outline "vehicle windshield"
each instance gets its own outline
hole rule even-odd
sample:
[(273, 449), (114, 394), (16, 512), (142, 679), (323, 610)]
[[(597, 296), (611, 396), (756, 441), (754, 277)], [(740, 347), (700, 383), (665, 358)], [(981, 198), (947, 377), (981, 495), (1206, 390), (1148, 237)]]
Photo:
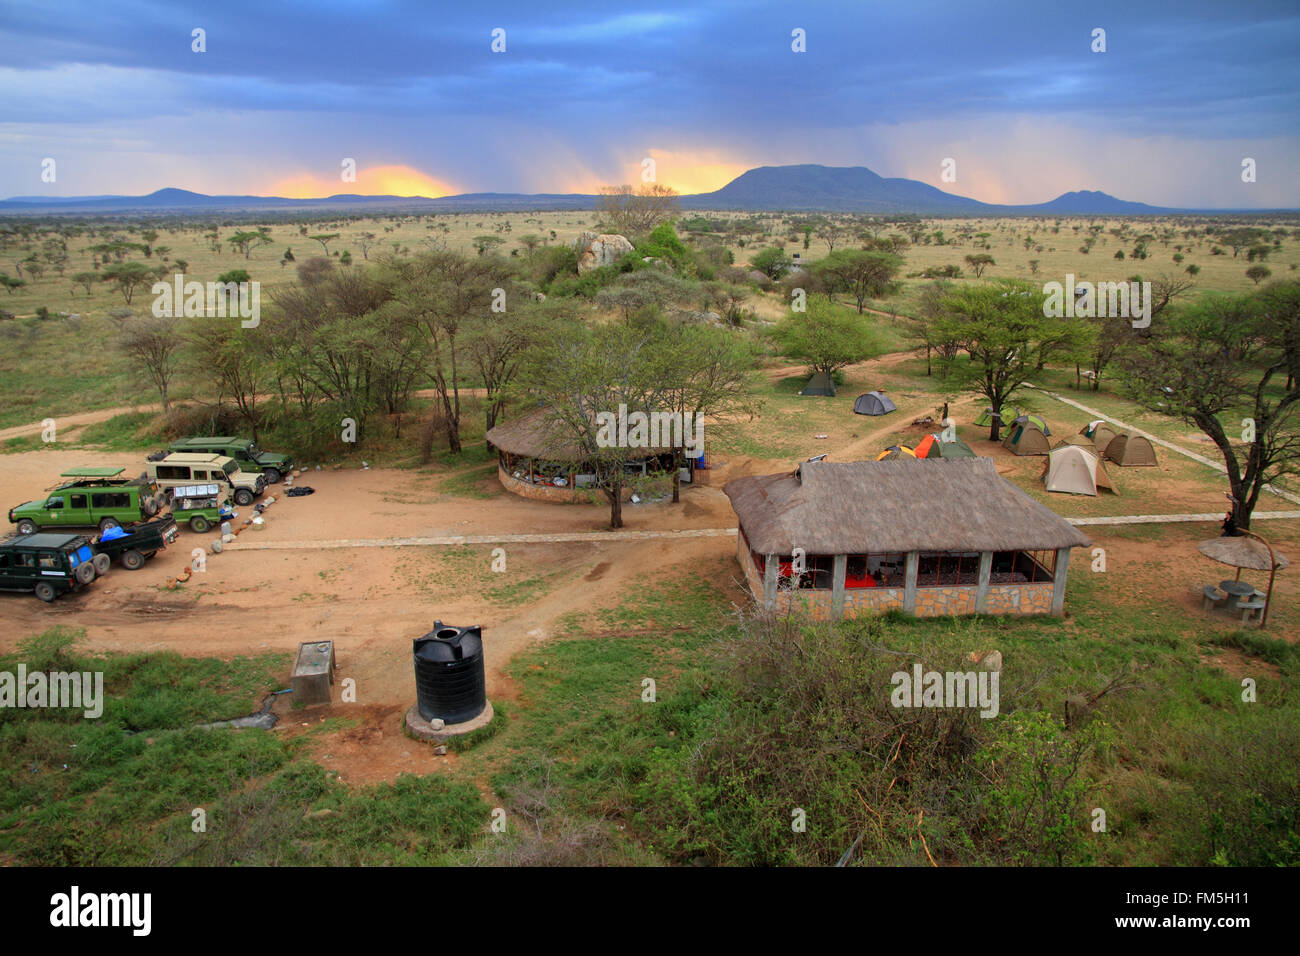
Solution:
[(257, 460), (263, 453), (262, 451), (255, 442), (250, 442), (246, 449), (247, 453), (252, 459)]
[(223, 470), (225, 475), (229, 477), (234, 475), (239, 471), (238, 466), (235, 462), (231, 461), (226, 464)]

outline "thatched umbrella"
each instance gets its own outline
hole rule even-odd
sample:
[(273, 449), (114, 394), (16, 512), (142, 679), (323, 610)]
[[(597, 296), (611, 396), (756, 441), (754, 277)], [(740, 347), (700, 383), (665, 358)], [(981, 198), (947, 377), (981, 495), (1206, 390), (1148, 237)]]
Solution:
[(1240, 580), (1241, 569), (1269, 571), (1269, 584), (1260, 621), (1261, 628), (1266, 621), (1276, 570), (1288, 567), (1290, 563), (1286, 557), (1276, 551), (1263, 538), (1248, 531), (1243, 531), (1237, 536), (1226, 536), (1200, 542), (1197, 547), (1200, 552), (1213, 560), (1237, 569), (1236, 580)]

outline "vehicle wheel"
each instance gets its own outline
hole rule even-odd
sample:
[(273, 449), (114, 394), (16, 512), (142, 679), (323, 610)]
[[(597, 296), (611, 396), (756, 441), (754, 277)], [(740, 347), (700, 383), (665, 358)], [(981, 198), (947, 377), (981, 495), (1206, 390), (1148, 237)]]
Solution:
[(152, 517), (156, 515), (159, 509), (157, 501), (152, 497), (146, 497), (141, 500), (141, 507), (144, 514), (148, 517)]
[(275, 484), (280, 482), (282, 478), (282, 474), (279, 469), (273, 467), (267, 468), (263, 471), (267, 484)]
[(144, 567), (145, 563), (145, 558), (140, 552), (133, 549), (125, 552), (121, 555), (121, 563), (124, 568), (131, 571), (138, 570)]
[(120, 522), (114, 518), (110, 517), (104, 517), (99, 523), (99, 528), (101, 533), (110, 529), (120, 527)]
[(197, 533), (203, 533), (207, 531), (210, 526), (208, 520), (201, 516), (194, 516), (190, 522), (190, 526), (193, 531)]
[(48, 582), (39, 582), (35, 587), (34, 591), (36, 596), (45, 603), (53, 602), (57, 596), (55, 588)]
[(83, 562), (74, 569), (74, 576), (78, 582), (84, 585), (88, 585), (95, 580), (96, 572), (92, 562)]
[(35, 534), (38, 529), (34, 521), (30, 519), (21, 519), (17, 524), (17, 530), (19, 534), (26, 535)]
[(92, 564), (96, 571), (97, 575), (104, 575), (110, 569), (111, 563), (110, 555), (101, 553), (95, 555), (92, 560)]
[(253, 493), (246, 489), (239, 489), (235, 491), (234, 498), (235, 502), (241, 506), (246, 506), (252, 503), (254, 499)]

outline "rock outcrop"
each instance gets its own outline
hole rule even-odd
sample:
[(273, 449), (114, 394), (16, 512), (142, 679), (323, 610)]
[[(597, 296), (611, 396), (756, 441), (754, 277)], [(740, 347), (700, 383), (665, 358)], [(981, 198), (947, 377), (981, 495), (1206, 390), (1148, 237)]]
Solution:
[(574, 243), (578, 258), (578, 272), (582, 274), (599, 267), (611, 265), (624, 255), (634, 250), (631, 242), (623, 236), (614, 234), (598, 234), (585, 230)]

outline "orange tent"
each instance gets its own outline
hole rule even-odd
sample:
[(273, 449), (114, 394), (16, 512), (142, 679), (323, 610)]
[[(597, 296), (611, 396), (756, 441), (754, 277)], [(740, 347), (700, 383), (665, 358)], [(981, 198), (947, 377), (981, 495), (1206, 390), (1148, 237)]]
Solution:
[(922, 459), (930, 457), (931, 450), (937, 441), (935, 435), (929, 434), (918, 444), (914, 450), (915, 457)]

